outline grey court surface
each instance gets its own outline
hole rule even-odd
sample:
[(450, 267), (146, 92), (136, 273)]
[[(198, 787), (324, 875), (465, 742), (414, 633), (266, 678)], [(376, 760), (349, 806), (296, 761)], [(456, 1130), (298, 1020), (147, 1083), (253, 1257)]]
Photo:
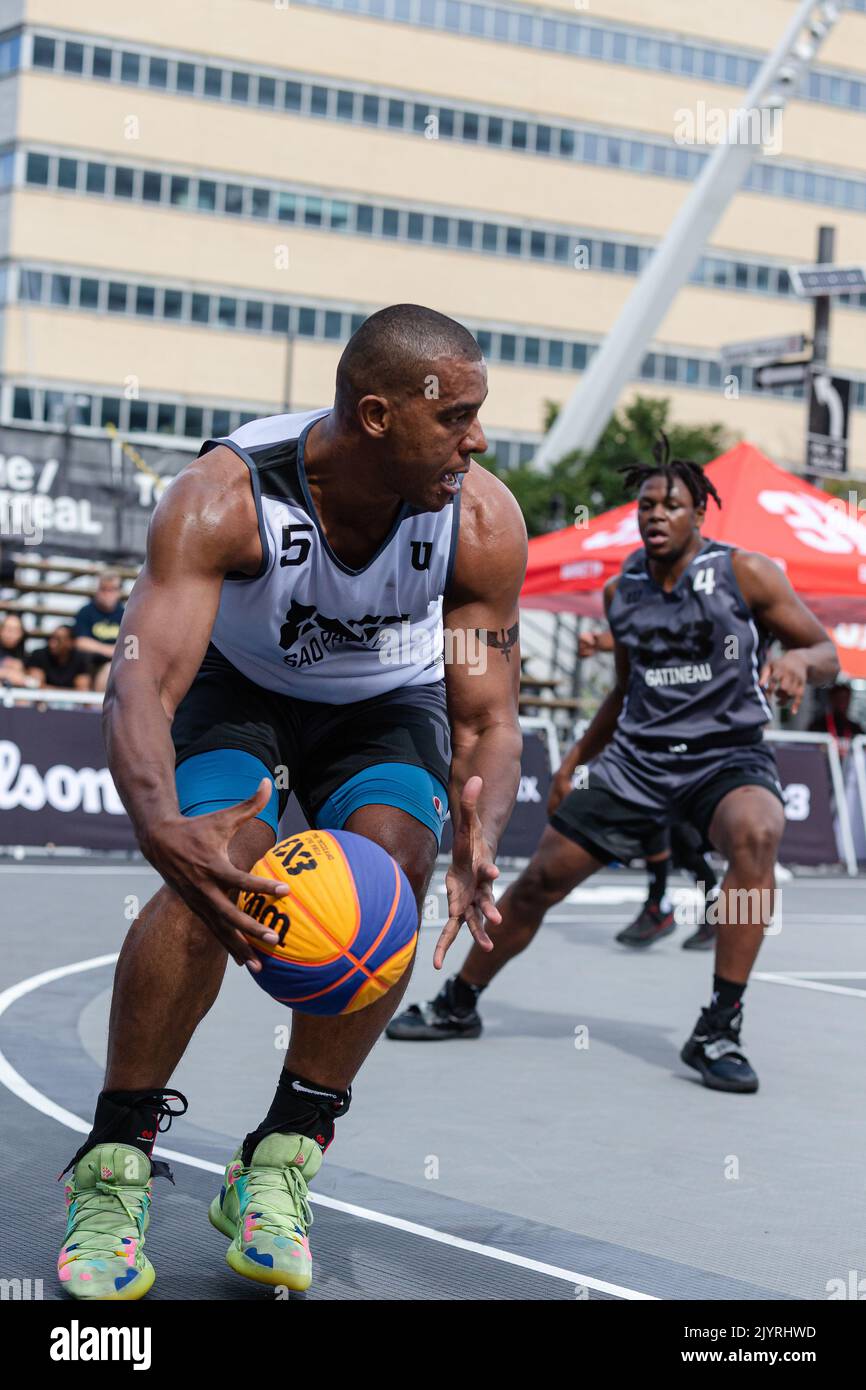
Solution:
[[(862, 1056), (866, 1003), (866, 943), (862, 880), (797, 878), (783, 885), (782, 930), (767, 940), (746, 1000), (745, 1045), (762, 1081), (755, 1097), (708, 1092), (678, 1060), (678, 1050), (708, 995), (712, 956), (679, 949), (686, 927), (646, 953), (629, 953), (612, 939), (643, 897), (641, 875), (607, 871), (551, 915), (533, 947), (504, 972), (482, 1001), (486, 1030), (481, 1040), (430, 1044), (380, 1042), (356, 1084), (354, 1100), (315, 1184), (314, 1283), (307, 1299), (827, 1299), (829, 1282), (866, 1274)], [(0, 1187), (0, 1278), (43, 1279), (45, 1298), (60, 1297), (51, 1278), (63, 1228), (61, 1187), (54, 1181), (88, 1127), (101, 1078), (113, 956), (122, 941), (128, 895), (147, 899), (156, 875), (140, 865), (46, 866), (0, 864), (0, 1126), (4, 1183)], [(149, 1299), (267, 1299), (272, 1295), (236, 1277), (224, 1264), (225, 1240), (206, 1223), (206, 1208), (235, 1143), (268, 1109), (281, 1064), (280, 1040), (290, 1015), (261, 992), (246, 972), (230, 966), (223, 993), (192, 1043), (174, 1082), (190, 1099), (190, 1112), (163, 1137), (177, 1185), (157, 1181), (149, 1247), (158, 1279)], [(439, 982), (430, 962), (438, 927), (427, 922), (407, 999), (429, 997)], [(461, 940), (448, 960), (454, 970), (466, 949)]]

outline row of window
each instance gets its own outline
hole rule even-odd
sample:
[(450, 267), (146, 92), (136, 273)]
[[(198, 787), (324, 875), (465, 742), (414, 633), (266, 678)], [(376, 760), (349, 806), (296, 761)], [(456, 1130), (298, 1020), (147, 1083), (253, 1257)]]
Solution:
[[(296, 0), (305, 5), (532, 48), (580, 58), (748, 88), (763, 62), (752, 52), (698, 40), (684, 41), (658, 37), (649, 30), (591, 18), (576, 19), (528, 5), (509, 3), (507, 7), (482, 0)], [(33, 32), (32, 63), (34, 67), (184, 94), (269, 107), (277, 106), (280, 76), (237, 65), (230, 66), (164, 56), (161, 52), (130, 46), (97, 43)], [(852, 110), (866, 110), (866, 82), (846, 72), (817, 67), (808, 71), (800, 95), (806, 99)]]
[[(654, 248), (618, 238), (511, 224), (403, 207), (335, 197), (289, 188), (173, 174), (131, 165), (118, 165), (33, 150), (21, 153), (17, 179), (14, 152), (0, 153), (0, 188), (16, 180), (34, 187), (270, 222), (477, 253), (622, 274), (639, 274)], [(730, 255), (702, 255), (690, 278), (692, 283), (753, 293), (789, 296), (792, 292), (786, 268), (777, 264), (741, 261)], [(844, 302), (866, 308), (866, 294), (839, 296)]]
[[(269, 332), (338, 343), (346, 341), (364, 319), (365, 314), (320, 303), (258, 299), (135, 282), (25, 267), (18, 268), (18, 292), (22, 300), (51, 304), (62, 309), (129, 314), (144, 319), (184, 320), (198, 325), (232, 331)], [(568, 372), (583, 372), (596, 349), (596, 342), (579, 336), (517, 331), (469, 323), (487, 360), (493, 364), (515, 365), (527, 368)], [(721, 367), (714, 358), (652, 351), (644, 356), (639, 375), (643, 380), (704, 390), (718, 390), (722, 385)], [(736, 375), (742, 392), (755, 390), (752, 369), (736, 365), (727, 370)], [(854, 383), (854, 405), (866, 406), (866, 382)], [(777, 394), (801, 397), (801, 387), (784, 387)]]
[(336, 341), (347, 341), (367, 315), (267, 299), (249, 298), (233, 294), (198, 291), (142, 282), (136, 282), (20, 266), (16, 273), (0, 272), (0, 291), (7, 302), (36, 303), (51, 307), (110, 314), (122, 314), (205, 327), (233, 329), (284, 336), (297, 336)]
[[(626, 135), (607, 134), (570, 122), (540, 122), (515, 115), (499, 114), (480, 107), (461, 107), (397, 96), (381, 96), (350, 86), (303, 80), (277, 80), (189, 63), (191, 91), (210, 96), (226, 95), (230, 101), (236, 77), (242, 77), (250, 100), (302, 115), (366, 126), (460, 142), (693, 182), (708, 155), (700, 148), (688, 148), (660, 138), (636, 138)], [(866, 212), (866, 180), (811, 166), (788, 165), (775, 158), (753, 162), (742, 187), (755, 192)], [(101, 48), (111, 73), (129, 58), (135, 71), (156, 60), (144, 54)], [(44, 56), (56, 64), (59, 39), (34, 38), (34, 60), (39, 42), (52, 47)], [(176, 78), (183, 63), (159, 59)], [(274, 85), (266, 87), (266, 101), (260, 98), (263, 80)], [(214, 74), (210, 80), (213, 91), (208, 91), (207, 72)], [(85, 44), (76, 46), (90, 52)]]
[[(21, 385), (15, 389), (11, 412), (14, 418), (55, 424), (59, 403), (71, 399), (74, 422), (94, 429), (113, 424), (121, 431), (193, 436), (226, 435), (254, 415), (236, 410), (146, 399), (127, 400), (111, 395), (94, 395), (85, 391), (69, 397)], [(488, 363), (560, 371), (583, 371), (596, 350), (595, 341), (483, 327), (469, 323)], [(718, 392), (726, 381), (716, 360), (659, 351), (645, 353), (638, 379), (663, 385)], [(287, 321), (289, 331), (320, 341), (344, 342), (365, 316), (323, 304), (281, 304)], [(222, 312), (222, 328), (246, 328), (250, 301), (212, 296), (210, 314)], [(730, 366), (725, 371), (737, 379), (740, 392), (756, 392), (752, 367)], [(117, 284), (118, 304), (123, 297), (127, 313), (135, 313), (140, 300), (132, 298), (148, 287)], [(866, 408), (866, 381), (854, 381), (852, 388), (852, 404), (859, 409)], [(802, 400), (802, 386), (785, 386), (770, 393)], [(265, 307), (262, 302), (252, 302), (254, 314)], [(175, 291), (158, 291), (163, 296)]]
[[(617, 23), (568, 19), (557, 13), (515, 3), (503, 6), (483, 0), (296, 0), (300, 4), (428, 28), (641, 69), (664, 72), (748, 88), (762, 65), (762, 58), (715, 43), (707, 44), (699, 40), (683, 41), (657, 37), (648, 29), (634, 29)], [(856, 110), (866, 110), (866, 83), (844, 73), (813, 68), (807, 75), (801, 97)]]
[[(0, 420), (6, 425), (25, 422), (55, 429), (79, 428), (104, 429), (110, 424), (124, 434), (156, 434), (196, 440), (225, 437), (256, 417), (256, 413), (234, 408), (227, 408), (162, 401), (153, 398), (130, 400), (110, 394), (63, 390), (12, 384), (0, 394)], [(540, 436), (509, 436), (487, 433), (489, 451), (503, 467), (512, 467), (529, 460), (535, 452)]]

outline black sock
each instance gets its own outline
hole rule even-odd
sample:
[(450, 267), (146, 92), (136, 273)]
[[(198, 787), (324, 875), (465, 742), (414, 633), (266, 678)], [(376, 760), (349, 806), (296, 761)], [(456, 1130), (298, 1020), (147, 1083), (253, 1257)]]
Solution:
[(283, 1069), (269, 1113), (258, 1127), (244, 1138), (242, 1161), (248, 1166), (258, 1142), (273, 1133), (296, 1133), (315, 1140), (324, 1152), (334, 1138), (334, 1120), (347, 1111), (351, 1101), (351, 1086), (344, 1091), (339, 1091), (309, 1080)]
[(677, 867), (682, 868), (692, 876), (697, 884), (703, 886), (704, 895), (708, 896), (716, 886), (718, 881), (717, 876), (700, 848), (687, 843), (678, 843), (675, 859)]
[(649, 876), (648, 903), (661, 908), (666, 897), (667, 882), (670, 859), (666, 859), (650, 862), (646, 865)]
[(466, 1013), (474, 1010), (484, 986), (475, 986), (466, 982), (459, 973), (449, 981), (447, 985), (449, 1003), (456, 1013)]
[[(92, 1130), (64, 1171), (75, 1165), (93, 1146), (104, 1143), (116, 1143), (138, 1148), (150, 1159), (159, 1128), (170, 1128), (171, 1119), (185, 1113), (188, 1107), (187, 1099), (178, 1091), (158, 1088), (127, 1091), (102, 1091), (98, 1097)], [(176, 1098), (182, 1105), (182, 1110), (172, 1110), (168, 1102), (169, 1098)], [(161, 1123), (164, 1118), (169, 1122), (165, 1126)]]
[(729, 1009), (740, 1004), (747, 984), (729, 981), (718, 975), (714, 975), (713, 982), (713, 992), (711, 1002), (711, 1008)]
[(693, 871), (696, 883), (703, 884), (703, 890), (705, 898), (709, 898), (718, 885), (718, 879), (712, 867), (705, 856), (700, 856), (699, 862), (695, 867)]

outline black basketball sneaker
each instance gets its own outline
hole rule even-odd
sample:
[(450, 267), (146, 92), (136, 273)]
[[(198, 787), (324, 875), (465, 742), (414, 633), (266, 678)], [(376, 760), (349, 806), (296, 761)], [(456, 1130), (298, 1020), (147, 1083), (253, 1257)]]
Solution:
[(702, 923), (697, 929), (682, 942), (682, 949), (689, 950), (712, 950), (715, 946), (717, 932), (715, 926), (708, 923)]
[(635, 919), (618, 933), (615, 939), (622, 944), (632, 947), (646, 947), (671, 934), (675, 929), (674, 915), (672, 911), (664, 911), (661, 906), (648, 900), (643, 906)]
[(703, 1009), (693, 1032), (681, 1051), (682, 1061), (699, 1072), (705, 1086), (717, 1090), (745, 1093), (752, 1093), (758, 1090), (758, 1078), (741, 1049), (742, 1006), (737, 1004), (727, 1008), (711, 1007)]
[(476, 1007), (459, 1007), (454, 996), (454, 985), (456, 977), (450, 977), (437, 996), (429, 1002), (411, 1005), (404, 1011), (393, 1018), (385, 1030), (387, 1037), (394, 1040), (437, 1040), (451, 1038), (478, 1038), (482, 1031), (482, 1021)]

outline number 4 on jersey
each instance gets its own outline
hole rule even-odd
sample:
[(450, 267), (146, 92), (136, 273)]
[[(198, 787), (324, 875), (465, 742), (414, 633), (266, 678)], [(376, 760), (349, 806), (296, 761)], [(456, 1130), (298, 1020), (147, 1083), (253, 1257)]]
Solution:
[(715, 586), (715, 569), (711, 566), (697, 570), (693, 582), (693, 591), (703, 593), (709, 596), (714, 592)]

